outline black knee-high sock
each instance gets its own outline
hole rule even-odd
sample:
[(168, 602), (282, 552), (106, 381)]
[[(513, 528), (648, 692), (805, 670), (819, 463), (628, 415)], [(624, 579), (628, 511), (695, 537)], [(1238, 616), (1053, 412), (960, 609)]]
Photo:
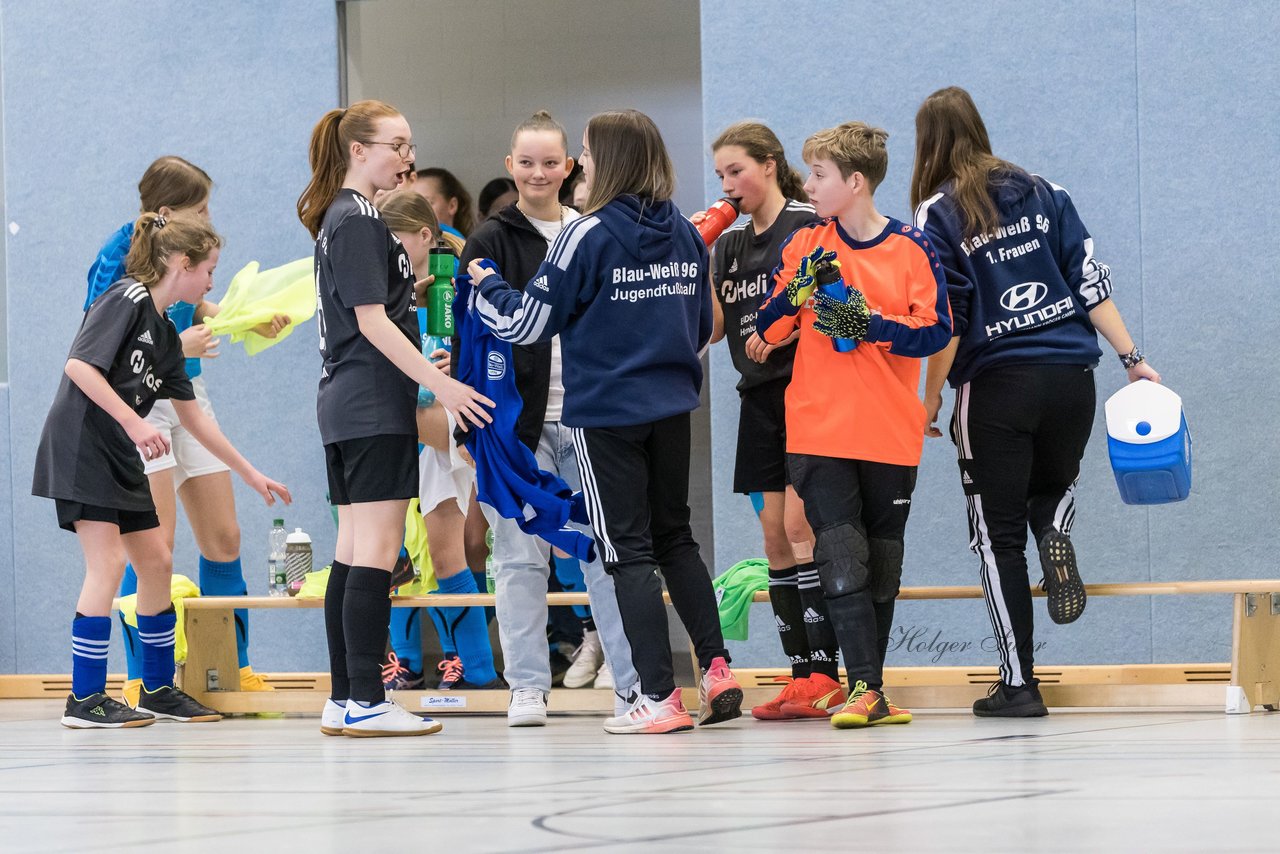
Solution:
[(350, 697), (350, 684), (347, 673), (346, 646), (343, 628), (343, 611), (346, 585), (350, 566), (335, 560), (332, 565), (326, 591), (324, 604), (325, 626), (328, 646), (331, 676), (331, 698), (337, 702), (343, 703)]
[(381, 676), (381, 664), (386, 647), (391, 608), (390, 598), (390, 572), (364, 566), (352, 566), (348, 574), (343, 607), (343, 630), (346, 646), (346, 663), (350, 684), (350, 699), (367, 703), (378, 703), (386, 699)]
[(839, 645), (829, 617), (826, 600), (822, 590), (815, 563), (811, 561), (797, 565), (798, 591), (803, 611), (803, 623), (809, 651), (809, 664), (811, 672), (824, 675), (838, 682), (838, 655)]
[(793, 679), (807, 678), (810, 674), (809, 646), (804, 623), (804, 611), (798, 588), (797, 567), (768, 570), (770, 600), (782, 647), (790, 662)]
[(876, 620), (877, 640), (877, 648), (881, 669), (884, 666), (895, 608), (895, 600), (890, 600), (886, 602), (873, 602)]

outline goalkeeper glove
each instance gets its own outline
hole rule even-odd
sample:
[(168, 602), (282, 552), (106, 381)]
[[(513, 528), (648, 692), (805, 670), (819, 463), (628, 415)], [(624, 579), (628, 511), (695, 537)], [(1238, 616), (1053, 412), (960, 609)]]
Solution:
[(812, 296), (815, 286), (815, 280), (814, 275), (818, 264), (824, 261), (834, 261), (837, 254), (833, 251), (826, 251), (819, 245), (808, 255), (802, 258), (795, 274), (786, 287), (786, 296), (793, 309), (798, 310)]
[(844, 338), (858, 341), (865, 340), (868, 333), (870, 314), (864, 296), (860, 290), (849, 287), (847, 302), (842, 302), (820, 293), (816, 296), (814, 308), (817, 317), (813, 327), (815, 331), (834, 339)]

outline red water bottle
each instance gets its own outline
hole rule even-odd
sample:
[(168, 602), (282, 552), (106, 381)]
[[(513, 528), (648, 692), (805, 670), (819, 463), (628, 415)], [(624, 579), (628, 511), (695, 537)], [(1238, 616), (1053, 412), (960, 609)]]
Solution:
[(724, 230), (736, 220), (739, 214), (738, 202), (726, 196), (710, 206), (705, 212), (705, 219), (696, 227), (707, 246), (711, 246)]

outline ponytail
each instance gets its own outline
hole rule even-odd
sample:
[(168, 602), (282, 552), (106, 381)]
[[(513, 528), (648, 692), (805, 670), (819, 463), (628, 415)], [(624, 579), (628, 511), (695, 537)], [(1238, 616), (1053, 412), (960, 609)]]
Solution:
[(167, 273), (169, 260), (175, 255), (186, 256), (194, 265), (205, 261), (213, 250), (222, 246), (223, 240), (204, 219), (195, 217), (177, 217), (167, 218), (157, 213), (148, 212), (141, 215), (135, 223), (126, 262), (126, 273), (148, 288), (159, 282)]
[(375, 134), (377, 119), (398, 116), (400, 112), (390, 105), (376, 100), (359, 101), (345, 110), (335, 109), (326, 113), (313, 128), (308, 155), (313, 177), (297, 202), (298, 217), (314, 239), (317, 236), (325, 213), (336, 197), (346, 177), (350, 147), (353, 142), (370, 140)]
[(807, 204), (809, 198), (803, 187), (804, 181), (799, 173), (787, 160), (783, 146), (774, 132), (760, 121), (742, 121), (732, 125), (720, 134), (711, 147), (713, 153), (723, 147), (733, 145), (743, 148), (747, 155), (757, 162), (763, 164), (770, 160), (775, 162), (777, 184), (784, 197)]

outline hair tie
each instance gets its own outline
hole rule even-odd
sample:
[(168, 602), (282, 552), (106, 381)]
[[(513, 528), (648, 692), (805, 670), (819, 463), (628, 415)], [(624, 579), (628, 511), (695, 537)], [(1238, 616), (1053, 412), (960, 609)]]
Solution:
[(158, 230), (164, 227), (167, 223), (166, 218), (160, 214), (156, 214), (155, 218), (153, 221), (153, 227)]

